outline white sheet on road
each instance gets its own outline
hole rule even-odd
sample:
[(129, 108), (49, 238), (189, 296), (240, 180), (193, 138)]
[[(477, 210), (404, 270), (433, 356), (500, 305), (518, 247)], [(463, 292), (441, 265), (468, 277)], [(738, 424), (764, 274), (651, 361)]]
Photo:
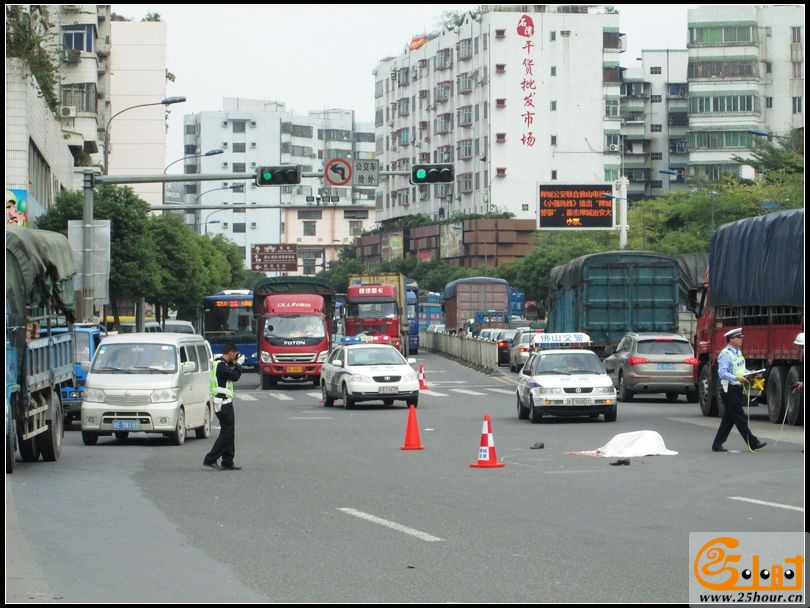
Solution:
[(596, 450), (565, 452), (570, 455), (583, 455), (605, 457), (636, 457), (658, 455), (677, 455), (678, 452), (667, 449), (663, 439), (658, 432), (647, 430), (642, 430), (615, 435), (608, 443)]

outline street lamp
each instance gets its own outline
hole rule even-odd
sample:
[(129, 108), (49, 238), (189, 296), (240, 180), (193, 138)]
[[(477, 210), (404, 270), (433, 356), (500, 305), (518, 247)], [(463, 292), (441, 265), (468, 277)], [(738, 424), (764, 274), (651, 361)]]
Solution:
[[(241, 187), (241, 184), (232, 184), (227, 186), (223, 186), (207, 190), (198, 195), (195, 199), (195, 205), (199, 206), (201, 204), (200, 201), (203, 196), (211, 192), (228, 189), (233, 190)], [(207, 219), (212, 215), (217, 212), (225, 210), (231, 207), (223, 207), (222, 209), (218, 209), (211, 213), (206, 216), (206, 223), (204, 229), (205, 234), (207, 234)], [(199, 211), (195, 212), (195, 223), (197, 231), (199, 226), (197, 219)]]
[(208, 231), (207, 231), (209, 223), (220, 223), (220, 220), (213, 220), (209, 222), (209, 218), (215, 214), (227, 209), (225, 208), (219, 209), (207, 214), (204, 224), (204, 233), (206, 237), (208, 235)]
[[(209, 150), (202, 154), (190, 155), (182, 157), (168, 164), (164, 169), (163, 174), (167, 173), (168, 168), (175, 164), (188, 159), (192, 159), (212, 156), (224, 153), (224, 150), (218, 148)], [(166, 204), (165, 200), (166, 194), (166, 182), (162, 182), (162, 205)]]
[(110, 139), (109, 127), (113, 119), (123, 113), (136, 108), (160, 105), (168, 106), (177, 103), (181, 103), (186, 101), (186, 97), (182, 96), (172, 96), (164, 99), (159, 102), (148, 103), (144, 104), (139, 104), (125, 108), (110, 117), (105, 126), (104, 133), (103, 175), (107, 175), (108, 171)]

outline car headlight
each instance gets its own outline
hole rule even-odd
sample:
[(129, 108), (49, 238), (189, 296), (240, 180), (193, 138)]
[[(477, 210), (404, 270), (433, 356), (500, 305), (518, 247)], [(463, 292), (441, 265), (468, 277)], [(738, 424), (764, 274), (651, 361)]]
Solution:
[(593, 394), (598, 395), (611, 395), (615, 393), (615, 389), (611, 386), (604, 387), (594, 387)]
[(169, 402), (176, 401), (178, 394), (177, 389), (173, 388), (166, 389), (157, 389), (152, 391), (150, 395), (150, 402), (155, 403)]
[(84, 394), (84, 400), (86, 401), (102, 403), (105, 401), (105, 393), (102, 389), (89, 388), (85, 387)]
[(547, 387), (540, 386), (531, 388), (531, 393), (535, 395), (542, 395), (563, 394), (564, 392), (561, 387)]
[(411, 372), (407, 372), (402, 375), (402, 380), (405, 381), (410, 381), (417, 380), (418, 376), (416, 372), (414, 371), (409, 371)]
[(361, 374), (354, 374), (354, 372), (351, 376), (351, 381), (358, 383), (374, 383), (373, 378), (369, 376)]
[(322, 363), (326, 361), (328, 354), (328, 350), (323, 350), (325, 351), (321, 351), (318, 355), (317, 360), (318, 363)]
[(260, 358), (262, 363), (272, 363), (273, 361), (272, 356), (267, 352), (262, 350), (260, 353)]

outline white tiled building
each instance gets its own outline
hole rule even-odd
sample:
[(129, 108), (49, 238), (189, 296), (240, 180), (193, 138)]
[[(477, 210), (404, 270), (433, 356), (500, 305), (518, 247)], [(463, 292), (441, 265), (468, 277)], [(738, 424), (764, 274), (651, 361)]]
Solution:
[[(313, 112), (301, 117), (289, 112), (282, 102), (225, 97), (222, 111), (187, 115), (184, 120), (185, 153), (190, 156), (182, 173), (216, 173), (255, 174), (261, 166), (301, 165), (305, 175), (300, 185), (276, 187), (257, 187), (254, 179), (183, 183), (182, 199), (183, 205), (223, 206), (215, 210), (205, 209), (187, 213), (187, 223), (194, 225), (201, 234), (221, 234), (240, 247), (250, 268), (252, 244), (295, 243), (299, 248), (299, 272), (315, 267), (320, 270), (323, 264), (336, 259), (340, 249), (350, 242), (349, 235), (374, 226), (374, 188), (332, 187), (322, 179), (326, 163), (333, 158), (360, 159), (375, 159), (373, 128), (371, 124), (354, 122), (354, 111), (336, 109)], [(223, 150), (215, 155), (205, 156), (206, 151)]]

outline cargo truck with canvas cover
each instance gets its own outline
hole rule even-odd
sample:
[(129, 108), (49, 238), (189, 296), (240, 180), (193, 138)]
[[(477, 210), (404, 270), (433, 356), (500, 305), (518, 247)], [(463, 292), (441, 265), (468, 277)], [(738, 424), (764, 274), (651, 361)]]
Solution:
[[(469, 277), (455, 280), (447, 284), (442, 293), (442, 308), (445, 319), (445, 327), (448, 332), (453, 333), (474, 328), (475, 315), (484, 311), (500, 311), (505, 313), (510, 308), (510, 288), (508, 282), (504, 279), (489, 277)], [(506, 321), (508, 328), (508, 317)]]
[(263, 389), (270, 389), (283, 380), (308, 380), (318, 385), (321, 367), (329, 352), (333, 333), (332, 325), (334, 315), (335, 291), (328, 281), (312, 277), (294, 276), (289, 277), (271, 277), (260, 280), (254, 289), (254, 309), (257, 315), (257, 338), (260, 376)]
[(750, 405), (766, 404), (770, 422), (798, 425), (803, 422), (803, 394), (791, 392), (793, 385), (803, 379), (803, 364), (800, 347), (793, 343), (797, 334), (804, 331), (804, 208), (770, 213), (725, 224), (716, 229), (711, 240), (706, 278), (702, 286), (693, 292), (692, 306), (698, 318), (695, 339), (695, 352), (698, 359), (698, 387), (701, 411), (706, 416), (720, 415), (723, 407), (717, 375), (717, 358), (727, 342), (724, 336), (731, 329), (742, 327), (744, 336), (743, 352), (748, 370), (765, 369), (763, 386), (752, 383)]
[(642, 251), (614, 251), (586, 255), (574, 259), (566, 264), (554, 267), (550, 274), (547, 332), (584, 332), (591, 336), (593, 349), (602, 357), (607, 349), (615, 347), (627, 332), (660, 332), (677, 333), (679, 324), (678, 311), (681, 272), (678, 260), (671, 255)]
[(42, 335), (40, 329), (74, 323), (76, 309), (73, 279), (77, 271), (67, 237), (55, 232), (6, 225), (6, 473), (13, 473), (16, 450), (24, 462), (34, 462), (41, 456), (46, 461), (58, 461), (61, 452), (64, 413), (61, 401), (61, 388), (75, 385), (73, 332)]

